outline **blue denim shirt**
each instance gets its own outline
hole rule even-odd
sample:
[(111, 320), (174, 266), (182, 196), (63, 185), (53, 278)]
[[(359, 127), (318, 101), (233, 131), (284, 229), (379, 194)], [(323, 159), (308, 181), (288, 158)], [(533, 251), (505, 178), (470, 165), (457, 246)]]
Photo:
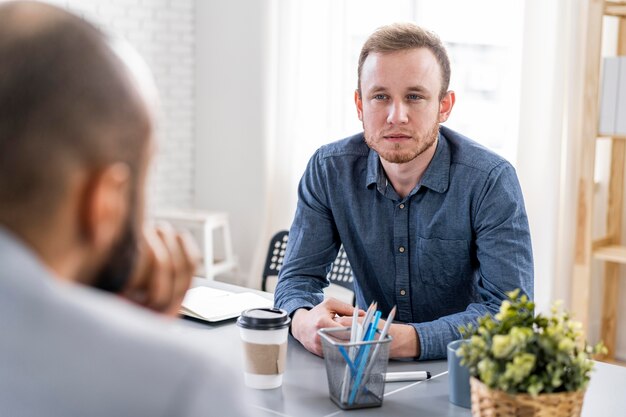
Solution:
[(435, 154), (419, 183), (405, 198), (400, 198), (388, 181), (377, 153), (366, 145), (362, 133), (321, 147), (310, 160), (299, 186), (299, 200), (275, 294), (275, 305), (291, 313), (299, 308), (311, 308), (323, 300), (323, 288), (329, 284), (325, 278), (342, 242), (352, 267), (358, 304), (363, 307), (376, 300), (384, 316), (397, 304), (396, 320), (414, 325), (421, 347), (419, 360), (445, 358), (447, 342), (460, 338), (459, 326), (474, 322), (482, 315), (496, 312), (507, 291), (518, 288), (533, 298), (533, 263), (529, 228), (520, 186), (514, 168), (504, 159), (460, 134), (442, 126)]

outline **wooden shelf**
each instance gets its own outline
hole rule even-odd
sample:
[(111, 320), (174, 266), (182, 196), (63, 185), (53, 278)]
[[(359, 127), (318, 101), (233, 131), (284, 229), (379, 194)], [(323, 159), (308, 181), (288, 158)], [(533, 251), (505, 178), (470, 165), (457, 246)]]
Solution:
[(622, 17), (626, 17), (626, 1), (608, 1), (605, 3), (604, 14), (608, 16)]
[[(626, 263), (626, 246), (620, 244), (626, 240), (622, 233), (623, 215), (625, 205), (626, 135), (603, 135), (598, 132), (600, 71), (604, 16), (614, 16), (618, 18), (617, 49), (615, 53), (619, 56), (626, 56), (626, 0), (584, 0), (588, 7), (585, 48), (584, 85), (581, 92), (583, 103), (583, 117), (580, 132), (576, 139), (580, 141), (581, 149), (578, 179), (577, 226), (572, 287), (571, 305), (578, 320), (582, 322), (585, 332), (589, 331), (591, 317), (593, 313), (590, 301), (592, 293), (598, 286), (602, 286), (601, 319), (600, 338), (608, 349), (608, 355), (602, 360), (609, 361), (614, 360), (617, 342), (618, 318), (618, 306), (621, 300), (620, 295), (621, 265)], [(606, 219), (606, 237), (593, 241), (593, 225), (598, 214), (594, 212), (596, 148), (598, 139), (611, 139), (607, 210), (604, 214)], [(592, 269), (592, 259), (605, 262), (602, 275), (594, 276)]]
[(606, 135), (598, 135), (597, 138), (600, 139), (611, 139), (622, 140), (626, 140), (626, 135), (612, 135), (614, 136)]
[(621, 361), (623, 360), (607, 357), (597, 357), (593, 359), (602, 362), (620, 366), (626, 367), (626, 361)]
[(626, 264), (626, 246), (618, 245), (607, 245), (596, 248), (593, 252), (593, 256), (595, 259), (612, 262), (623, 264)]

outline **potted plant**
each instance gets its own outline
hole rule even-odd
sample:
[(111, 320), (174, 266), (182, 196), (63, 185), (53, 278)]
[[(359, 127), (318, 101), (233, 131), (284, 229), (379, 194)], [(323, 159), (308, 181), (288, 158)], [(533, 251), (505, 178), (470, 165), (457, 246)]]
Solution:
[(585, 392), (593, 366), (591, 355), (607, 351), (601, 343), (592, 347), (582, 341), (582, 332), (580, 323), (571, 320), (569, 314), (557, 303), (552, 307), (550, 315), (534, 314), (534, 303), (525, 295), (519, 296), (519, 289), (507, 294), (508, 299), (502, 302), (499, 312), (495, 316), (487, 315), (478, 320), (478, 327), (470, 325), (460, 330), (467, 342), (462, 344), (457, 353), (461, 358), (461, 364), (469, 368), (473, 416), (579, 416)]

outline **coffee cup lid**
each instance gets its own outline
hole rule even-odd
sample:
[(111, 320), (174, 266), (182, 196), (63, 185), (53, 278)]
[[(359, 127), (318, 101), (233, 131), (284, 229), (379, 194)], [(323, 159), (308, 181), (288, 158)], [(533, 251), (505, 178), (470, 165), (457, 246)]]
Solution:
[(289, 326), (291, 320), (286, 311), (278, 308), (254, 308), (243, 311), (237, 321), (237, 325), (243, 328), (259, 330), (272, 330), (281, 329)]

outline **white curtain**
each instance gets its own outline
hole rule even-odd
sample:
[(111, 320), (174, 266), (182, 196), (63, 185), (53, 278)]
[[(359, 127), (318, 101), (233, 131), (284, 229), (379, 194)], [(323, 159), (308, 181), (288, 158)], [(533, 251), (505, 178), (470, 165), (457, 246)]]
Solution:
[(297, 185), (309, 158), (320, 144), (338, 139), (336, 125), (343, 120), (341, 108), (350, 97), (339, 89), (345, 71), (339, 58), (344, 46), (336, 40), (343, 38), (334, 32), (342, 26), (335, 21), (343, 18), (344, 2), (331, 0), (307, 1), (288, 1), (272, 0), (270, 4), (270, 21), (268, 25), (271, 42), (267, 71), (265, 112), (267, 116), (265, 162), (266, 199), (263, 205), (264, 219), (252, 263), (250, 287), (259, 287), (257, 278), (261, 276), (269, 242), (272, 235), (278, 231), (288, 229), (293, 219), (297, 198)]
[(580, 69), (579, 9), (580, 1), (561, 0), (548, 2), (540, 0), (526, 1), (518, 155), (517, 166), (525, 197), (531, 228), (535, 266), (535, 299), (540, 310), (546, 310), (554, 298), (569, 299), (568, 281), (571, 274), (571, 243), (574, 237), (568, 236), (574, 229), (572, 225), (575, 194), (571, 184), (576, 163), (574, 142), (566, 139), (572, 135), (573, 123), (576, 119), (572, 117), (580, 106), (578, 96), (569, 94), (580, 82)]

